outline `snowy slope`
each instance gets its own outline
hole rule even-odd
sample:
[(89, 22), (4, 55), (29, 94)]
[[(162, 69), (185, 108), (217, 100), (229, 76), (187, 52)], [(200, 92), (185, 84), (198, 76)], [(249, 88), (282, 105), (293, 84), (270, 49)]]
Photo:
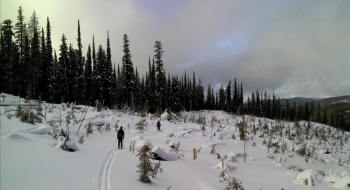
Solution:
[[(226, 154), (227, 158), (223, 160), (227, 165), (229, 175), (238, 179), (246, 189), (277, 189), (316, 189), (320, 190), (341, 189), (349, 189), (345, 184), (350, 183), (349, 154), (350, 145), (348, 140), (341, 149), (335, 150), (341, 146), (337, 142), (334, 146), (328, 143), (326, 149), (322, 145), (318, 145), (319, 140), (315, 138), (306, 141), (308, 145), (316, 147), (316, 153), (305, 162), (305, 158), (301, 157), (291, 150), (293, 142), (286, 137), (282, 140), (287, 143), (287, 149), (285, 153), (279, 152), (268, 154), (268, 149), (262, 145), (263, 140), (269, 138), (260, 138), (261, 130), (255, 135), (249, 133), (247, 143), (247, 157), (244, 163), (244, 142), (239, 139), (239, 133), (236, 129), (237, 122), (242, 121), (242, 117), (229, 115), (221, 111), (181, 112), (185, 122), (171, 122), (166, 120), (162, 121), (162, 132), (157, 132), (155, 125), (158, 119), (149, 115), (147, 119), (147, 130), (140, 131), (136, 129), (136, 124), (142, 118), (136, 114), (126, 113), (116, 110), (104, 110), (97, 112), (94, 107), (89, 107), (77, 136), (80, 123), (69, 124), (70, 143), (75, 144), (78, 149), (74, 152), (64, 151), (60, 148), (55, 146), (56, 141), (50, 134), (57, 133), (62, 129), (66, 131), (65, 119), (69, 108), (61, 111), (61, 125), (59, 124), (60, 118), (60, 105), (54, 105), (51, 113), (47, 112), (45, 123), (30, 124), (21, 122), (15, 116), (16, 106), (1, 106), (1, 189), (93, 189), (97, 190), (114, 189), (204, 189), (224, 189), (227, 183), (221, 183), (219, 179), (221, 159), (217, 159), (217, 154), (210, 153), (213, 148), (223, 158)], [(161, 166), (163, 173), (158, 174), (151, 184), (144, 184), (138, 181), (137, 167), (138, 162), (137, 152), (145, 142), (159, 151), (173, 161), (161, 161)], [(294, 123), (285, 122), (279, 124), (273, 120), (245, 116), (248, 126), (259, 128), (259, 120), (270, 129), (277, 125), (285, 126), (281, 131), (285, 131), (288, 126), (292, 127)], [(302, 168), (306, 173), (309, 169), (313, 175), (317, 171), (326, 173), (325, 178), (320, 174), (315, 175), (315, 185), (311, 187), (297, 182), (298, 177), (306, 174), (289, 169), (292, 166)], [(114, 127), (116, 123), (125, 129), (124, 149), (120, 150), (115, 147), (116, 133)], [(78, 143), (80, 137), (86, 133), (85, 125), (89, 122), (93, 124), (94, 133), (84, 137), (84, 144)], [(74, 114), (78, 121), (83, 118), (85, 106), (77, 105)], [(18, 104), (18, 97), (5, 94), (6, 98), (2, 104)], [(200, 116), (206, 118), (205, 131), (201, 131), (201, 126), (192, 120)], [(104, 128), (109, 122), (113, 130), (98, 132), (98, 125)], [(211, 140), (211, 117), (217, 117), (213, 129), (214, 135)], [(179, 141), (180, 145), (176, 153), (168, 146)], [(197, 160), (193, 160), (193, 148), (200, 149), (197, 155)], [(130, 143), (135, 143), (135, 153), (129, 152)], [(52, 105), (43, 103), (43, 113)], [(322, 127), (329, 128), (320, 124), (312, 123), (313, 128)], [(52, 128), (46, 121), (56, 121)], [(282, 138), (275, 135), (274, 140), (281, 142)], [(327, 148), (332, 150), (332, 154), (325, 154)], [(339, 157), (344, 166), (338, 166)], [(236, 139), (230, 138), (234, 132)], [(231, 163), (233, 155), (236, 161)], [(7, 114), (14, 115), (9, 119)], [(296, 149), (302, 145), (294, 145)], [(248, 127), (248, 132), (253, 129)]]

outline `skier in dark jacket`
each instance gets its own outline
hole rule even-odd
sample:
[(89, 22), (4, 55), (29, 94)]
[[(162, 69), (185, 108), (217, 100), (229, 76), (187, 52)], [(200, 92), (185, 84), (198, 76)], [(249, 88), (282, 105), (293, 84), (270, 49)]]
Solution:
[(158, 132), (159, 131), (161, 131), (160, 127), (161, 127), (160, 121), (158, 120), (157, 124), (156, 124)]
[(121, 149), (119, 148), (123, 149), (123, 145), (124, 133), (123, 127), (121, 126), (117, 133), (118, 143), (118, 149)]

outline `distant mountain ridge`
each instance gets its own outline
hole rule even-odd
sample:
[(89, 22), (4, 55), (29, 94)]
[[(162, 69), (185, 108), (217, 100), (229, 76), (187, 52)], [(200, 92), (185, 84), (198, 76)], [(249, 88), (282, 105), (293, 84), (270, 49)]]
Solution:
[(350, 103), (350, 95), (343, 95), (345, 96), (340, 96), (324, 98), (312, 98), (300, 97), (288, 98), (284, 98), (280, 99), (281, 104), (282, 106), (286, 105), (287, 100), (289, 100), (289, 104), (293, 104), (295, 100), (296, 105), (297, 104), (299, 104), (304, 105), (306, 101), (307, 102), (311, 102), (312, 100), (316, 103), (314, 104), (317, 105), (319, 101), (321, 104), (321, 106), (323, 106), (334, 103), (341, 102), (346, 103)]

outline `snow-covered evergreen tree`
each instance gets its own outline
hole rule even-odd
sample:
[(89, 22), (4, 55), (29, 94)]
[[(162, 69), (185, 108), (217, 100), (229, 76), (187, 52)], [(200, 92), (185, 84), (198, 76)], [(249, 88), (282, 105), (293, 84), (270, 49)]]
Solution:
[(52, 102), (53, 100), (53, 94), (55, 93), (54, 84), (55, 80), (54, 67), (53, 53), (51, 37), (51, 27), (50, 23), (49, 18), (47, 18), (46, 33), (46, 47), (45, 58), (45, 62), (47, 65), (47, 88), (47, 100)]
[(31, 72), (30, 70), (31, 78), (30, 76), (31, 81), (33, 96), (31, 97), (37, 97), (39, 92), (38, 85), (40, 78), (41, 71), (40, 70), (40, 63), (41, 65), (40, 58), (40, 28), (38, 18), (36, 15), (35, 10), (29, 20), (28, 31), (29, 39), (31, 46), (31, 54), (30, 52), (31, 58)]
[(10, 20), (6, 20), (2, 22), (1, 33), (1, 50), (0, 48), (1, 54), (1, 62), (0, 67), (1, 65), (0, 74), (0, 82), (2, 89), (3, 92), (11, 93), (13, 84), (13, 72), (14, 74), (13, 67), (13, 57), (14, 51), (13, 53), (14, 46), (14, 42), (13, 44), (12, 38), (14, 34), (13, 30), (12, 21)]
[(160, 167), (160, 162), (155, 164), (153, 163), (149, 160), (151, 156), (152, 153), (150, 148), (146, 145), (144, 145), (138, 152), (137, 156), (139, 156), (139, 159), (140, 163), (136, 166), (140, 169), (137, 171), (139, 174), (139, 181), (143, 182), (144, 183), (151, 183), (150, 177), (155, 178), (157, 174), (162, 172), (162, 170)]
[(59, 90), (59, 100), (63, 99), (67, 96), (68, 92), (68, 82), (72, 82), (70, 81), (68, 81), (69, 67), (69, 62), (68, 49), (66, 41), (67, 40), (64, 34), (63, 33), (61, 40), (60, 50), (59, 63), (59, 72), (57, 73), (59, 78), (59, 82), (58, 84), (60, 85)]
[(68, 51), (69, 59), (69, 64), (67, 65), (68, 73), (67, 71), (68, 76), (67, 77), (69, 82), (67, 83), (68, 89), (67, 95), (65, 99), (65, 100), (69, 102), (75, 102), (77, 98), (77, 82), (78, 84), (77, 77), (77, 65), (76, 52), (71, 43), (69, 46), (69, 53)]
[(127, 103), (130, 107), (132, 104), (134, 84), (135, 83), (134, 74), (133, 64), (131, 60), (131, 55), (129, 47), (130, 43), (130, 42), (126, 34), (124, 34), (123, 41), (123, 50), (124, 54), (123, 59), (123, 66), (125, 70), (125, 74), (124, 78), (125, 82), (123, 87), (125, 91), (126, 104)]
[(76, 88), (76, 94), (77, 92), (76, 99), (77, 103), (82, 104), (88, 102), (84, 102), (85, 97), (84, 78), (84, 58), (82, 52), (81, 36), (80, 27), (80, 22), (78, 19), (78, 35), (77, 42), (78, 48), (76, 51), (76, 77), (75, 81), (77, 81)]
[(232, 105), (231, 107), (232, 102), (231, 91), (231, 79), (228, 84), (228, 85), (225, 90), (226, 100), (226, 111), (231, 112), (231, 109)]
[(19, 81), (18, 81), (21, 88), (20, 92), (20, 96), (24, 96), (26, 89), (26, 65), (24, 61), (25, 49), (25, 36), (27, 36), (27, 27), (23, 13), (24, 12), (21, 6), (20, 6), (18, 10), (17, 21), (14, 28), (15, 30), (14, 35), (15, 33), (15, 41), (17, 48), (18, 46), (19, 60), (18, 65), (19, 65), (17, 73), (18, 75)]
[(104, 88), (106, 88), (105, 84), (106, 78), (105, 80), (106, 74), (106, 70), (107, 68), (105, 67), (106, 63), (106, 55), (105, 51), (102, 47), (102, 45), (99, 45), (98, 50), (96, 56), (96, 62), (97, 74), (95, 77), (96, 86), (95, 86), (98, 98), (98, 100), (102, 103), (103, 101), (107, 101), (104, 98), (104, 94), (105, 90), (109, 90)]
[(85, 64), (84, 75), (84, 86), (85, 90), (84, 91), (86, 95), (85, 96), (85, 102), (88, 103), (89, 99), (91, 102), (90, 98), (93, 94), (93, 90), (92, 81), (93, 83), (92, 66), (91, 49), (90, 44), (88, 47)]
[(165, 88), (164, 77), (164, 68), (162, 59), (164, 51), (162, 49), (162, 45), (160, 41), (156, 41), (154, 46), (155, 50), (154, 51), (155, 53), (154, 58), (155, 56), (156, 74), (156, 82), (157, 80), (156, 87), (156, 94), (159, 104), (159, 109), (162, 109), (160, 110), (161, 112), (164, 108), (163, 107), (164, 95), (165, 91), (164, 86)]
[(173, 102), (172, 108), (171, 110), (176, 113), (177, 112), (181, 111), (181, 105), (179, 97), (180, 97), (179, 92), (179, 84), (178, 77), (173, 76), (172, 79), (172, 99), (173, 97), (172, 104)]
[(103, 80), (104, 80), (103, 82), (105, 90), (104, 92), (104, 96), (106, 103), (105, 103), (108, 107), (112, 107), (113, 93), (113, 86), (114, 80), (112, 63), (111, 58), (111, 52), (109, 35), (107, 32), (107, 45), (106, 60), (104, 68)]

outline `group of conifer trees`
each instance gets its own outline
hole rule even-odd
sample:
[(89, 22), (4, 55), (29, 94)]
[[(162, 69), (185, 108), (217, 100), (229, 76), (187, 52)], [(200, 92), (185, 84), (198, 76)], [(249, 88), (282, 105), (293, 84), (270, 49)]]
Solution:
[[(88, 45), (86, 56), (84, 56), (81, 38), (80, 24), (78, 19), (76, 49), (72, 43), (68, 44), (66, 36), (62, 35), (58, 53), (52, 46), (50, 21), (47, 17), (46, 30), (40, 27), (35, 11), (27, 22), (25, 19), (22, 7), (19, 6), (17, 20), (14, 27), (11, 20), (2, 21), (1, 36), (1, 49), (0, 53), (1, 65), (1, 71), (0, 80), (3, 92), (34, 99), (40, 97), (48, 102), (58, 103), (63, 102), (75, 102), (79, 104), (86, 104), (90, 101), (92, 106), (96, 100), (108, 107), (119, 107), (129, 106), (135, 110), (147, 107), (151, 113), (163, 111), (170, 108), (174, 113), (183, 110), (217, 109), (218, 98), (209, 84), (207, 97), (204, 96), (204, 89), (200, 79), (196, 80), (194, 71), (192, 77), (186, 76), (186, 70), (183, 76), (166, 74), (162, 58), (164, 53), (161, 41), (156, 41), (154, 47), (154, 55), (148, 57), (149, 70), (141, 78), (136, 66), (135, 68), (131, 59), (130, 42), (127, 35), (123, 36), (123, 56), (121, 65), (112, 64), (112, 58), (109, 35), (107, 31), (107, 46), (106, 51), (102, 45), (95, 46), (94, 37), (92, 37), (92, 45)], [(235, 93), (233, 106), (226, 106), (228, 111), (236, 109), (243, 104), (243, 93), (239, 94)], [(229, 105), (232, 100), (229, 98)]]
[(127, 35), (123, 35), (123, 51), (122, 64), (115, 67), (115, 63), (112, 64), (112, 58), (109, 35), (107, 31), (106, 51), (100, 43), (96, 48), (93, 35), (92, 46), (88, 45), (86, 55), (84, 57), (81, 39), (80, 23), (78, 19), (76, 49), (72, 43), (68, 44), (66, 36), (62, 35), (58, 53), (52, 48), (51, 31), (51, 25), (48, 17), (45, 30), (40, 27), (35, 11), (26, 23), (22, 7), (19, 6), (17, 20), (13, 27), (12, 20), (3, 20), (1, 28), (1, 47), (0, 51), (1, 71), (0, 75), (1, 91), (30, 99), (36, 99), (40, 96), (44, 100), (55, 103), (66, 102), (75, 102), (79, 104), (87, 104), (94, 105), (96, 99), (105, 106), (110, 108), (115, 107), (119, 109), (128, 106), (137, 111), (146, 109), (152, 113), (160, 113), (166, 109), (176, 112), (183, 110), (198, 110), (205, 109), (226, 111), (230, 113), (249, 114), (275, 119), (283, 119), (293, 121), (303, 119), (332, 124), (327, 119), (326, 112), (323, 112), (324, 120), (315, 112), (313, 107), (309, 110), (307, 103), (304, 107), (293, 105), (281, 105), (280, 100), (273, 93), (272, 98), (265, 93), (254, 92), (244, 103), (242, 82), (238, 85), (235, 78), (233, 86), (230, 80), (225, 88), (222, 84), (218, 92), (214, 92), (214, 88), (209, 84), (204, 95), (204, 89), (200, 77), (197, 82), (194, 71), (191, 78), (185, 71), (183, 76), (171, 75), (165, 72), (162, 58), (164, 53), (161, 41), (156, 41), (154, 47), (154, 55), (148, 57), (148, 65), (149, 69), (141, 78), (136, 66), (135, 68), (131, 59), (130, 42)]

